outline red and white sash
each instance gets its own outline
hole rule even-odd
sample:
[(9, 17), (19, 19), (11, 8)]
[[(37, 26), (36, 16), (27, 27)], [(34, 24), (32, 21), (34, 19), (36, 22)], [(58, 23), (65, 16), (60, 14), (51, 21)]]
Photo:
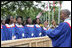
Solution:
[(25, 25), (28, 27), (34, 27), (34, 25)]
[(16, 26), (14, 24), (8, 25), (10, 24), (5, 24), (5, 25), (7, 28), (14, 27)]
[(68, 21), (63, 21), (66, 22), (69, 26), (71, 29), (71, 20), (66, 20)]
[(19, 28), (23, 28), (23, 26), (18, 24), (15, 25)]

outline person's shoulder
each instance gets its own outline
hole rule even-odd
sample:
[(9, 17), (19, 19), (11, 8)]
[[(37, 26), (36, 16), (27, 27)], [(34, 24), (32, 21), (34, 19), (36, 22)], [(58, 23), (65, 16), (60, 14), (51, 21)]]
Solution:
[(40, 25), (36, 24), (35, 25), (36, 27), (40, 27)]
[(32, 25), (27, 24), (26, 27), (34, 27), (34, 25), (30, 24)]
[(58, 25), (66, 25), (68, 23), (65, 22), (63, 22)]
[(65, 22), (63, 22), (58, 25), (64, 27), (69, 27), (69, 25)]

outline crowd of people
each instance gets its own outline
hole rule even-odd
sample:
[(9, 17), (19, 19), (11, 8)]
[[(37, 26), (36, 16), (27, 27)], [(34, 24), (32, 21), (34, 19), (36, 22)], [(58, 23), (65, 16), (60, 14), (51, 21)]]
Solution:
[(23, 17), (21, 16), (17, 16), (16, 20), (13, 16), (7, 16), (6, 20), (2, 20), (1, 24), (2, 22), (1, 27), (1, 40), (3, 41), (8, 40), (12, 40), (26, 38), (40, 37), (45, 36), (49, 36), (51, 38), (53, 47), (71, 47), (71, 21), (72, 20), (68, 19), (70, 14), (70, 11), (66, 9), (62, 10), (61, 11), (60, 16), (61, 14), (60, 19), (64, 21), (65, 22), (60, 23), (57, 27), (56, 24), (56, 23), (53, 19), (52, 24), (54, 25), (50, 26), (49, 26), (48, 22), (49, 23), (48, 21), (44, 21), (44, 25), (43, 23), (44, 26), (42, 26), (39, 18), (36, 18), (36, 19), (32, 21), (33, 20), (29, 17), (27, 17), (26, 21), (23, 21)]
[[(49, 30), (47, 29), (49, 28), (48, 21), (46, 21), (44, 22), (44, 26), (42, 25), (39, 18), (37, 18), (32, 21), (33, 20), (29, 17), (27, 17), (26, 21), (23, 21), (23, 17), (21, 16), (17, 16), (17, 18), (15, 18), (12, 16), (7, 16), (5, 21), (4, 19), (2, 20), (1, 21), (1, 39), (2, 41), (7, 40), (12, 40), (17, 39), (26, 38), (39, 37), (46, 36), (45, 30)], [(53, 22), (55, 21), (53, 21), (52, 24), (55, 24)], [(46, 25), (47, 23), (47, 27)]]

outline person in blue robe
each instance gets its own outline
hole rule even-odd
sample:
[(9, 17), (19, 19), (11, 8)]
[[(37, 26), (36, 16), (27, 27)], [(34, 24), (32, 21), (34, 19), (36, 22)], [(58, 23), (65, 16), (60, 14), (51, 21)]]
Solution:
[(34, 28), (34, 24), (33, 26), (32, 21), (30, 17), (27, 17), (26, 24), (24, 27), (26, 32), (26, 38), (30, 38), (35, 37), (34, 32), (35, 32)]
[(69, 17), (70, 13), (70, 11), (66, 9), (62, 10), (61, 11), (61, 17), (60, 15), (61, 20), (65, 21), (61, 23), (60, 23), (58, 27), (57, 26), (54, 30), (50, 30), (52, 29), (46, 31), (47, 36), (49, 36), (51, 38), (53, 47), (71, 47), (71, 20), (67, 19)]
[(47, 36), (46, 32), (49, 26), (48, 23), (47, 19), (45, 22), (44, 20), (44, 25), (47, 24), (47, 26), (43, 26), (42, 29), (42, 36)]
[(42, 36), (46, 36), (46, 34), (47, 28), (43, 27), (42, 28)]
[(34, 33), (35, 37), (41, 37), (42, 35), (42, 30), (41, 26), (40, 26), (37, 24), (34, 25), (35, 31)]
[(4, 29), (6, 39), (4, 40), (10, 40), (14, 39), (15, 35), (14, 36), (15, 30), (15, 26), (13, 22), (13, 18), (14, 20), (13, 16), (7, 16), (6, 21), (6, 23), (3, 27), (3, 31)]
[(3, 30), (3, 26), (1, 24), (1, 41), (4, 41), (5, 39), (5, 34)]
[(16, 39), (20, 39), (25, 38), (25, 30), (23, 24), (22, 26), (22, 22), (23, 18), (20, 16), (19, 16), (16, 18), (17, 22), (15, 26), (15, 31)]
[(41, 23), (39, 18), (37, 18), (33, 20), (34, 27), (35, 31), (34, 33), (35, 37), (41, 37), (42, 35), (42, 29), (40, 25)]

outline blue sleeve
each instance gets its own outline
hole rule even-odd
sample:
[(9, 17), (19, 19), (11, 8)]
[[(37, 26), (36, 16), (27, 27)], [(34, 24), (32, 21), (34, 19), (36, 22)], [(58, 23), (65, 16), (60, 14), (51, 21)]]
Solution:
[(46, 30), (43, 29), (43, 27), (41, 27), (42, 29), (42, 36), (46, 36)]
[[(63, 21), (63, 23), (60, 23), (58, 27), (57, 27), (53, 30), (49, 29), (51, 30), (46, 31), (46, 34), (51, 38), (57, 37), (61, 35), (65, 32), (66, 28), (65, 29), (66, 25)], [(64, 32), (63, 33), (63, 31), (64, 31)]]
[(45, 32), (50, 32), (54, 30), (55, 29), (51, 29), (51, 28)]

